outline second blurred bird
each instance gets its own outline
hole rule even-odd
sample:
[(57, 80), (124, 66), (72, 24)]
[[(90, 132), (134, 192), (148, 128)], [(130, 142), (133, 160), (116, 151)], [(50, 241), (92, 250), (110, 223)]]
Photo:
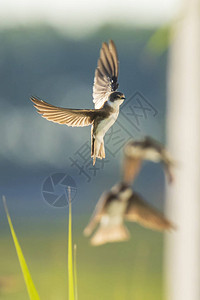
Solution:
[(176, 227), (168, 220), (167, 220), (163, 214), (159, 212), (145, 201), (144, 201), (140, 195), (133, 191), (130, 185), (134, 180), (140, 170), (142, 161), (146, 159), (151, 161), (163, 163), (169, 182), (173, 181), (172, 167), (174, 163), (168, 152), (166, 150), (161, 144), (149, 137), (147, 137), (143, 140), (139, 141), (132, 141), (127, 144), (124, 149), (123, 178), (121, 182), (112, 187), (110, 191), (103, 193), (99, 200), (89, 223), (83, 232), (88, 237), (94, 230), (98, 223), (99, 227), (94, 235), (91, 239), (91, 245), (100, 245), (109, 242), (123, 241), (128, 240), (130, 236), (128, 230), (124, 224), (125, 220), (138, 223), (146, 227), (160, 231), (173, 229)]

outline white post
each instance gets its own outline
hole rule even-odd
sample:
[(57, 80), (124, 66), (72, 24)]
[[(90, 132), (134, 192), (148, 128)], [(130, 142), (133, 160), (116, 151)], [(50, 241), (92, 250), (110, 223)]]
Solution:
[(167, 131), (169, 149), (177, 161), (178, 165), (175, 171), (175, 184), (167, 190), (167, 214), (177, 225), (177, 232), (166, 235), (165, 262), (166, 288), (167, 300), (200, 300), (200, 12), (200, 1), (196, 0), (185, 0), (183, 12), (174, 29), (175, 38), (170, 50), (168, 80), (168, 108)]

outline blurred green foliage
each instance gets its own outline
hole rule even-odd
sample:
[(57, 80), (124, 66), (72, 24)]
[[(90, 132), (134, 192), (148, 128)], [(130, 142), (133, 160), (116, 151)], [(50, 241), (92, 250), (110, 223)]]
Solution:
[(168, 48), (171, 41), (171, 26), (169, 25), (165, 25), (167, 26), (164, 26), (155, 31), (154, 35), (153, 33), (152, 35), (147, 43), (147, 50), (159, 54), (163, 54)]
[[(85, 225), (88, 221), (88, 218), (80, 218), (73, 217), (73, 239), (77, 244), (78, 248), (77, 263), (78, 285), (79, 300), (86, 300), (91, 299), (99, 300), (103, 299), (122, 300), (159, 300), (163, 299), (162, 274), (162, 259), (163, 241), (162, 234), (148, 230), (134, 224), (128, 224), (132, 237), (129, 242), (109, 244), (97, 248), (89, 246), (89, 240), (83, 237), (82, 232)], [(66, 218), (54, 223), (53, 228), (50, 223), (42, 221), (38, 222), (34, 228), (17, 228), (18, 235), (23, 246), (23, 252), (29, 264), (35, 284), (42, 299), (57, 300), (66, 300), (68, 295), (67, 276), (67, 233)], [(10, 236), (4, 235), (1, 238), (0, 256), (5, 258), (0, 260), (1, 279), (9, 275), (12, 281), (9, 287), (4, 286), (0, 286), (0, 291), (1, 299), (6, 300), (16, 299), (17, 300), (27, 300), (27, 294), (21, 274), (19, 266)]]
[(20, 245), (13, 226), (8, 210), (5, 196), (2, 197), (5, 211), (8, 222), (10, 228), (11, 234), (14, 244), (17, 254), (18, 260), (20, 264), (21, 269), (24, 279), (25, 283), (28, 293), (30, 300), (40, 300), (39, 296), (34, 284), (29, 270), (24, 256)]

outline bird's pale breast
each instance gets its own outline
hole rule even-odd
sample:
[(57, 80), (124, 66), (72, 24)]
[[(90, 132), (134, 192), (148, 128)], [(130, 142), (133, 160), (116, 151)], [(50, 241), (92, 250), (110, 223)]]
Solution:
[(113, 113), (107, 118), (101, 121), (98, 126), (96, 134), (99, 135), (104, 136), (105, 134), (109, 129), (115, 122), (117, 119), (119, 112), (118, 110), (117, 112)]
[(107, 214), (104, 215), (101, 220), (101, 224), (104, 226), (113, 226), (120, 225), (123, 221), (123, 216), (127, 206), (127, 203), (121, 201), (115, 200), (117, 201), (112, 201), (107, 209)]

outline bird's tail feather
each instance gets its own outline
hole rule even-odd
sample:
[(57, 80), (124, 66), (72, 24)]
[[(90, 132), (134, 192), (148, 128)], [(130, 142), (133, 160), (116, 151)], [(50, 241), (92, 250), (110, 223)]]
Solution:
[(95, 165), (96, 159), (97, 158), (101, 159), (106, 157), (105, 156), (104, 142), (101, 142), (99, 146), (99, 141), (93, 137), (92, 136), (91, 152), (91, 156), (93, 159), (93, 165)]
[(95, 156), (94, 155), (94, 143), (95, 139), (92, 135), (91, 140), (91, 157)]
[(105, 158), (105, 151), (104, 146), (104, 142), (102, 142), (100, 147), (99, 154), (99, 158), (102, 158), (100, 159)]
[(106, 227), (102, 227), (100, 226), (94, 235), (91, 240), (91, 244), (94, 246), (96, 246), (104, 244), (110, 242), (114, 242), (127, 241), (129, 238), (129, 232), (127, 228), (122, 224), (121, 225), (113, 226), (108, 228)]

